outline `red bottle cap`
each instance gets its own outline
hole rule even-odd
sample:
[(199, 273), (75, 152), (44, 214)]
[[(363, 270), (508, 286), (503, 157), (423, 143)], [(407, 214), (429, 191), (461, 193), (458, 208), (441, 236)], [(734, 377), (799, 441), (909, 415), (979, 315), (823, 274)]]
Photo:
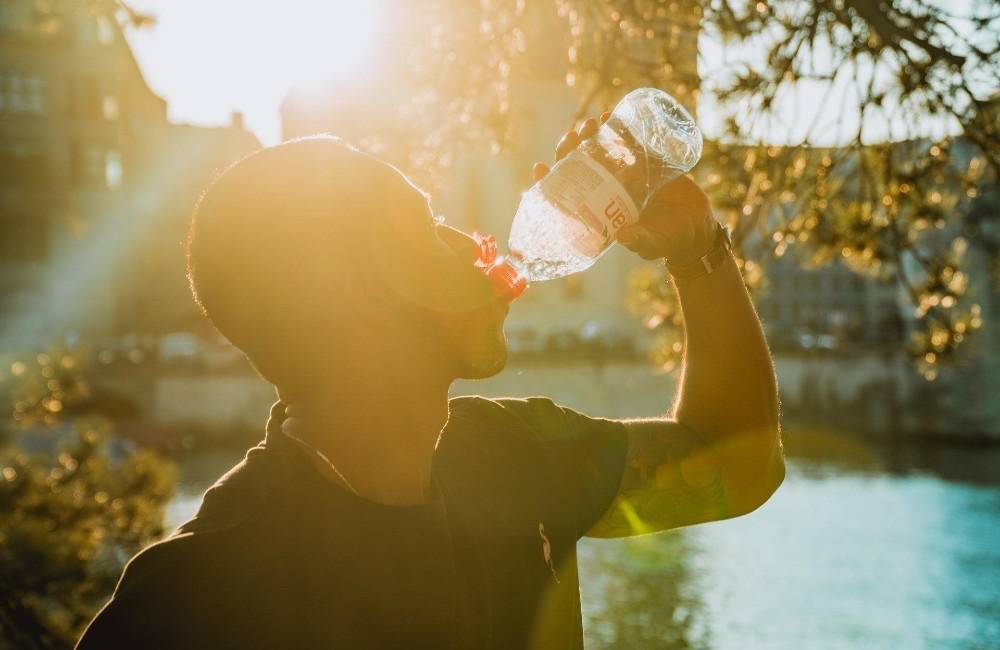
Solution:
[(498, 261), (486, 270), (487, 274), (490, 279), (495, 290), (503, 294), (511, 301), (519, 297), (527, 287), (528, 283), (526, 278), (506, 259), (501, 256)]
[(527, 287), (527, 279), (507, 260), (503, 257), (497, 258), (496, 241), (493, 235), (484, 236), (478, 233), (473, 233), (473, 237), (480, 248), (479, 256), (475, 263), (477, 267), (482, 269), (489, 278), (494, 289), (511, 301), (520, 296)]

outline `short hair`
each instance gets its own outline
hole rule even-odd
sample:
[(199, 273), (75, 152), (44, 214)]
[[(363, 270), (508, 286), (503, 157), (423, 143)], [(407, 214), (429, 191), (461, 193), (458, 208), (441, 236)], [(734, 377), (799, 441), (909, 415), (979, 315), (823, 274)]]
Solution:
[(224, 170), (203, 192), (194, 209), (187, 240), (187, 273), (194, 299), (217, 330), (246, 353), (261, 375), (277, 384), (294, 364), (295, 350), (281, 349), (306, 333), (295, 330), (316, 325), (316, 319), (332, 317), (318, 310), (336, 309), (337, 284), (345, 269), (365, 263), (371, 240), (371, 216), (381, 213), (380, 195), (367, 180), (383, 178), (393, 169), (334, 136), (324, 135), (296, 139), (252, 153)]

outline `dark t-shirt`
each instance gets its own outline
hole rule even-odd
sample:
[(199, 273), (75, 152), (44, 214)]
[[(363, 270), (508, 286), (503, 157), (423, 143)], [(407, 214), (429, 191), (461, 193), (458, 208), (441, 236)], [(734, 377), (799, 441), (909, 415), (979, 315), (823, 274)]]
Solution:
[(128, 564), (113, 597), (84, 633), (79, 648), (343, 648), (580, 649), (583, 645), (575, 542), (600, 518), (614, 498), (624, 466), (626, 435), (621, 422), (591, 418), (542, 398), (492, 400), (464, 396), (450, 401), (450, 418), (435, 452), (432, 472), (433, 500), (416, 506), (385, 506), (352, 494), (321, 476), (304, 450), (281, 433), (272, 433), (207, 492), (198, 514), (167, 539), (142, 551)]

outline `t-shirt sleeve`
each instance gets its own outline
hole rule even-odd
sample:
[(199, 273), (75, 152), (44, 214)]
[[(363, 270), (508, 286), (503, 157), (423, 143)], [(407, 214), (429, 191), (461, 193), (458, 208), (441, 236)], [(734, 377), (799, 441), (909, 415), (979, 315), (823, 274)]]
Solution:
[(567, 471), (578, 498), (579, 508), (579, 537), (584, 536), (608, 510), (618, 493), (624, 470), (628, 444), (628, 438), (625, 426), (621, 421), (589, 416), (567, 407), (553, 404), (563, 415), (572, 450), (567, 460), (570, 464)]
[(509, 472), (517, 484), (511, 493), (533, 500), (541, 500), (553, 517), (564, 518), (564, 526), (580, 538), (603, 516), (616, 496), (623, 473), (628, 442), (625, 426), (621, 421), (588, 416), (568, 407), (557, 404), (547, 397), (493, 399), (475, 398), (477, 415), (481, 418), (481, 425), (489, 429), (496, 448), (504, 451), (497, 454), (498, 461), (512, 466)]
[(197, 626), (191, 605), (198, 597), (198, 591), (191, 588), (192, 577), (179, 557), (186, 554), (187, 539), (172, 539), (146, 548), (128, 563), (111, 599), (88, 625), (77, 644), (77, 650), (116, 648), (176, 648), (188, 646), (193, 642), (188, 633)]
[(103, 648), (146, 647), (160, 647), (163, 639), (157, 624), (170, 612), (162, 598), (168, 596), (158, 584), (159, 578), (167, 568), (167, 551), (160, 545), (154, 545), (132, 559), (126, 567), (113, 596), (89, 624), (77, 644), (77, 650), (87, 650)]

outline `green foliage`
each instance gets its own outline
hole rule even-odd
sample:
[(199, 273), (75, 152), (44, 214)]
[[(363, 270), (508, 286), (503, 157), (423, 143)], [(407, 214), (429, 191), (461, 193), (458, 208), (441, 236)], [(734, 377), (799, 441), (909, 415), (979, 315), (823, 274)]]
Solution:
[(72, 646), (83, 627), (109, 597), (126, 560), (144, 546), (162, 536), (164, 507), (172, 494), (176, 468), (149, 450), (140, 450), (114, 436), (110, 421), (100, 414), (100, 404), (93, 402), (80, 357), (62, 351), (39, 354), (34, 359), (8, 362), (0, 366), (0, 399), (6, 415), (2, 430), (7, 443), (0, 450), (0, 646), (23, 648), (60, 648)]
[[(466, 131), (431, 143), (440, 149), (487, 141), (496, 152), (508, 144), (516, 103), (511, 80), (531, 76), (524, 69), (551, 66), (550, 54), (559, 54), (566, 84), (579, 90), (578, 118), (610, 107), (627, 90), (644, 84), (665, 88), (690, 107), (703, 107), (722, 127), (722, 135), (708, 145), (698, 171), (721, 217), (733, 227), (748, 285), (754, 286), (771, 257), (792, 254), (809, 266), (841, 259), (858, 273), (896, 281), (912, 303), (910, 352), (931, 379), (939, 362), (951, 358), (981, 321), (979, 306), (967, 294), (967, 248), (978, 247), (998, 266), (996, 233), (1000, 210), (977, 208), (996, 185), (1000, 166), (1000, 4), (974, 1), (956, 8), (925, 0), (801, 2), (797, 0), (556, 0), (546, 6), (483, 0), (478, 3), (435, 0), (429, 13), (433, 37), (414, 56), (426, 73), (419, 80), (424, 91), (422, 113)], [(676, 362), (676, 336), (666, 332), (675, 321), (670, 312), (659, 313), (662, 297), (638, 291), (654, 301), (638, 311), (664, 331), (663, 366)], [(834, 122), (789, 115), (802, 95), (818, 96), (824, 106), (835, 100), (840, 107)], [(706, 67), (699, 34), (722, 48), (719, 66)], [(748, 237), (766, 243), (751, 250), (740, 247)], [(426, 63), (447, 60), (444, 69)], [(641, 277), (634, 283), (653, 286)]]

